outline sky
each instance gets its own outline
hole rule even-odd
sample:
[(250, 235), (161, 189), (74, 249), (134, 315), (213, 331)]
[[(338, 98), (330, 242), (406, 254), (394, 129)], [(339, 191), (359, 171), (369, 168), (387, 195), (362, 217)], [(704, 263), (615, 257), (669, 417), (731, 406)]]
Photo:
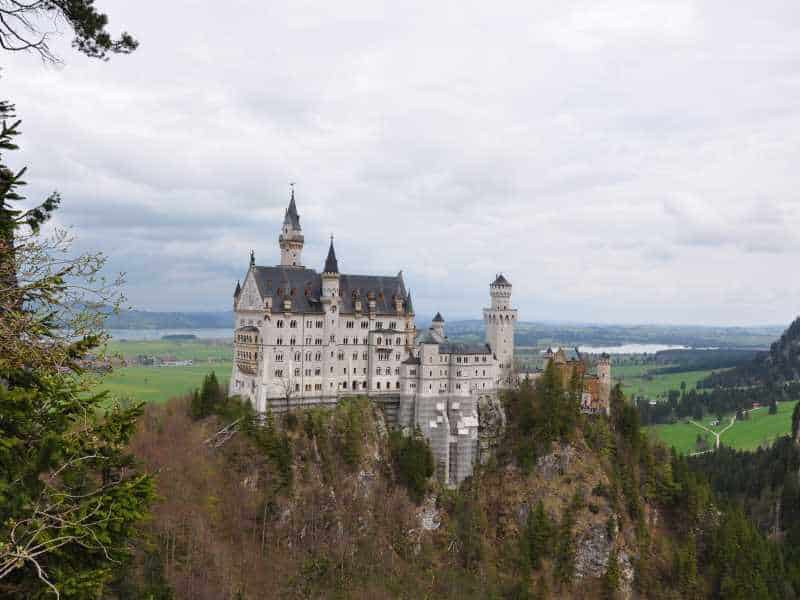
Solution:
[(320, 271), (333, 233), (342, 272), (393, 275), (402, 269), (419, 315), (441, 311), (447, 319), (479, 318), (488, 301), (488, 285), (500, 271), (511, 281), (520, 320), (735, 325), (786, 323), (797, 315), (800, 299), (800, 4), (770, 1), (468, 2), (310, 2), (97, 1), (109, 15), (111, 31), (130, 30), (142, 44), (134, 54), (99, 63), (70, 50), (68, 36), (53, 43), (65, 64), (49, 67), (33, 55), (1, 55), (0, 96), (14, 101), (23, 123), (22, 151), (6, 157), (13, 166), (28, 165), (28, 194), (32, 201), (58, 189), (64, 200), (54, 225), (72, 228), (77, 249), (106, 252), (109, 270), (126, 272), (126, 294), (132, 307), (153, 310), (230, 310), (236, 280), (245, 276), (251, 247), (259, 265), (279, 263), (277, 238), (293, 181), (305, 239), (304, 264)]

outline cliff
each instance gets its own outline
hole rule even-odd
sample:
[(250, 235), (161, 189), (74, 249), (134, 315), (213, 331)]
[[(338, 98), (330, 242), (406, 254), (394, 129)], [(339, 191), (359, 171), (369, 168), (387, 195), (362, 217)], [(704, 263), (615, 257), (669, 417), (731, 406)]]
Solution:
[(567, 436), (539, 445), (532, 463), (520, 459), (519, 448), (527, 448), (514, 421), (520, 416), (511, 400), (506, 431), (498, 427), (503, 407), (483, 407), (496, 428), (482, 442), (496, 451), (459, 490), (442, 489), (425, 476), (433, 472), (423, 452), (386, 430), (382, 413), (364, 398), (345, 401), (332, 411), (312, 410), (294, 413), (279, 424), (271, 422), (241, 430), (230, 438), (215, 436), (225, 421), (216, 417), (192, 421), (185, 401), (174, 401), (163, 407), (149, 407), (132, 449), (157, 476), (161, 499), (147, 524), (128, 577), (131, 595), (201, 599), (248, 598), (606, 598), (663, 598), (700, 597), (712, 593), (714, 580), (698, 575), (699, 553), (710, 547), (717, 515), (704, 490), (664, 448), (651, 445), (623, 419), (618, 422), (603, 417), (581, 418)]

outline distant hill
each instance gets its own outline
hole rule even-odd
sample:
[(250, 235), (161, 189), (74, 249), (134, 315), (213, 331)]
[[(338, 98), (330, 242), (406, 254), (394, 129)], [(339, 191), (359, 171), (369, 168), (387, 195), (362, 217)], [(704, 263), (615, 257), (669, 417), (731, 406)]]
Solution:
[[(515, 341), (518, 346), (540, 347), (550, 345), (573, 346), (577, 345), (610, 346), (629, 343), (681, 345), (697, 348), (710, 347), (766, 350), (781, 333), (782, 328), (774, 326), (750, 327), (722, 327), (655, 325), (615, 325), (580, 323), (554, 323), (519, 321), (516, 327)], [(199, 312), (155, 312), (139, 310), (130, 310), (109, 317), (106, 326), (110, 329), (137, 329), (141, 330), (233, 328), (233, 311)], [(484, 340), (484, 325), (482, 320), (454, 320), (446, 322), (446, 332), (452, 339), (462, 341)], [(416, 321), (418, 329), (423, 330), (429, 326), (431, 319), (423, 315), (417, 315)]]
[(707, 385), (728, 387), (736, 386), (777, 383), (789, 381), (800, 380), (800, 316), (783, 332), (778, 340), (771, 344), (769, 351), (758, 353), (751, 361), (732, 370), (712, 375), (703, 382)]
[(131, 310), (121, 312), (117, 315), (110, 315), (106, 322), (106, 328), (111, 329), (197, 329), (233, 328), (233, 315), (232, 311), (208, 312), (156, 312)]

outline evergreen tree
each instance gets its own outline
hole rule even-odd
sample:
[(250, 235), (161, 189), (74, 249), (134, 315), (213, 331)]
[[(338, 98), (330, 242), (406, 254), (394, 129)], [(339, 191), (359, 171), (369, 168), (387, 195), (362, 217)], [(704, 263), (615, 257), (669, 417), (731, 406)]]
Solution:
[(604, 596), (609, 600), (617, 599), (620, 586), (620, 581), (621, 575), (618, 554), (618, 550), (615, 546), (610, 553), (607, 568), (603, 580), (603, 586)]
[(529, 512), (526, 524), (524, 540), (525, 539), (529, 562), (533, 569), (539, 569), (541, 565), (541, 558), (548, 556), (551, 542), (553, 537), (552, 524), (544, 509), (541, 499), (537, 504), (534, 510)]
[[(88, 290), (97, 290), (96, 275), (103, 262), (97, 255), (66, 259), (67, 238), (41, 238), (38, 230), (60, 203), (55, 193), (30, 210), (20, 209), (23, 170), (15, 172), (5, 165), (0, 154), (0, 416), (0, 593), (14, 597), (33, 598), (58, 590), (74, 598), (102, 597), (117, 565), (125, 564), (130, 545), (154, 495), (153, 479), (137, 471), (132, 457), (125, 450), (142, 410), (142, 404), (106, 409), (107, 397), (90, 393), (80, 364), (102, 339), (102, 315), (92, 310), (92, 303), (76, 301)], [(3, 122), (0, 132), (0, 152), (15, 150), (19, 123), (6, 124), (12, 109), (6, 104), (0, 104)]]

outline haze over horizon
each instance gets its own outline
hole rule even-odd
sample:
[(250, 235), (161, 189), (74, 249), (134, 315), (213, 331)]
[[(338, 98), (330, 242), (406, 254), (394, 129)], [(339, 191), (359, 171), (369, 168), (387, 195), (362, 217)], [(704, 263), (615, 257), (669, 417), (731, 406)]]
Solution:
[(319, 271), (333, 232), (342, 272), (404, 275), (419, 314), (443, 313), (450, 320), (479, 319), (495, 274), (503, 271), (514, 285), (514, 300), (522, 321), (720, 325), (773, 325), (792, 321), (800, 308), (800, 284), (794, 276), (800, 244), (800, 170), (800, 12), (793, 3), (653, 2), (521, 2), (502, 6), (458, 3), (445, 6), (343, 2), (329, 16), (330, 5), (236, 1), (224, 13), (187, 0), (167, 4), (148, 1), (99, 5), (113, 12), (110, 29), (132, 31), (142, 44), (133, 55), (113, 58), (113, 67), (75, 55), (62, 38), (64, 67), (42, 67), (36, 55), (8, 56), (0, 84), (11, 88), (24, 131), (12, 166), (29, 165), (27, 195), (33, 202), (56, 188), (64, 196), (56, 225), (72, 226), (82, 248), (107, 252), (111, 270), (128, 272), (126, 291), (132, 305), (143, 310), (228, 310), (236, 280), (245, 276), (251, 247), (259, 264), (279, 263), (277, 238), (293, 180), (306, 243), (303, 263)]

